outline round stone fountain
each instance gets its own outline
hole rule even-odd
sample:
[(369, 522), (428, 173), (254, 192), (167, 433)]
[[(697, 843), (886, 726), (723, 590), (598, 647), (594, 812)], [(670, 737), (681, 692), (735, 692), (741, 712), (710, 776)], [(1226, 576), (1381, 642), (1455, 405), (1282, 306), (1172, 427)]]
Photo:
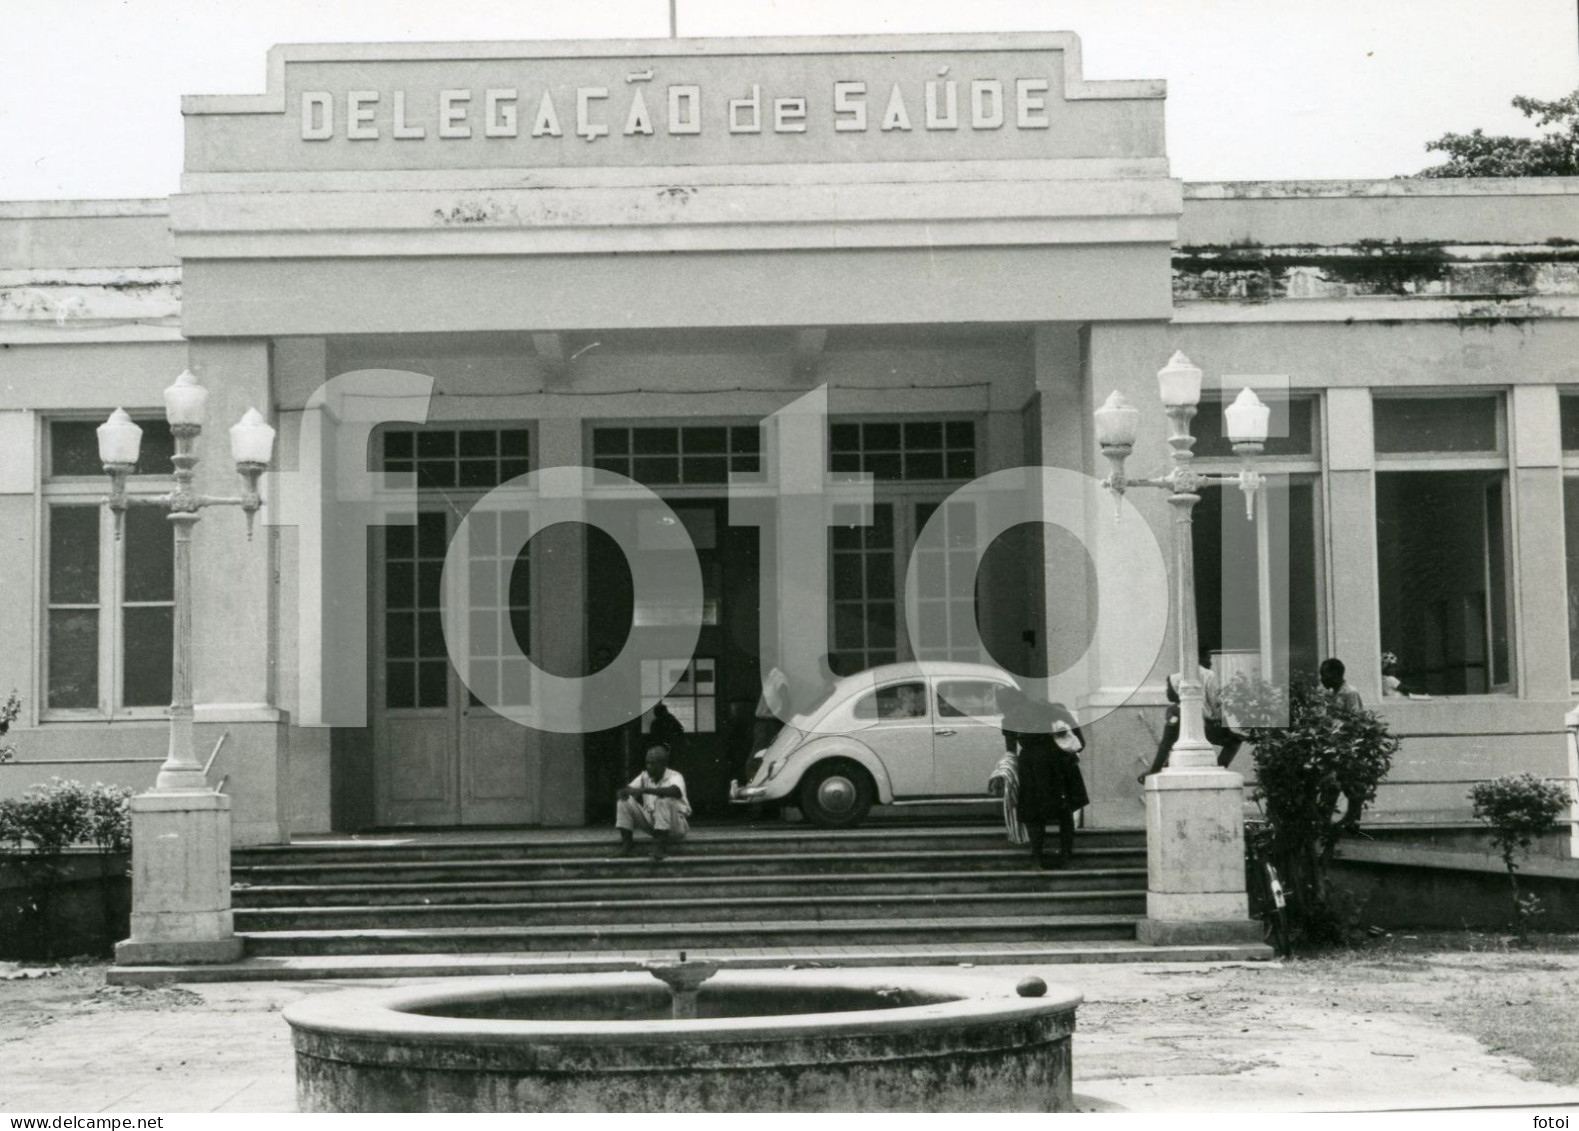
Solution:
[(298, 1108), (304, 1112), (843, 1111), (1072, 1111), (1070, 1047), (1079, 993), (1040, 987), (961, 973), (884, 975), (855, 971), (715, 971), (709, 963), (653, 963), (648, 972), (468, 979), (372, 991), (352, 991), (304, 999), (284, 1011), (294, 1035)]

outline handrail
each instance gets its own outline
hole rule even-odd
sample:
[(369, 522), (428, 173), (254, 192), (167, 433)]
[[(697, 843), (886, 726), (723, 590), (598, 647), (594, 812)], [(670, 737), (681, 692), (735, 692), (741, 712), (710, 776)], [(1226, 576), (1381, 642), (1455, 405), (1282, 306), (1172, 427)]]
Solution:
[(220, 736), (214, 747), (208, 760), (204, 767), (203, 772), (205, 779), (206, 779), (225, 742), (228, 738), (229, 732), (228, 727)]

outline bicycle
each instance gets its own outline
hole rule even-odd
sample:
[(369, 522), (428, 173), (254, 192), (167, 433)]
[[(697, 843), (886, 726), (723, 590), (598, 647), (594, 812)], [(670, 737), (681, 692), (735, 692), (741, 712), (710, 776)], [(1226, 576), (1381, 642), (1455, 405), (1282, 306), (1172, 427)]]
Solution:
[(1291, 952), (1291, 942), (1287, 919), (1287, 896), (1275, 866), (1267, 850), (1271, 836), (1271, 823), (1263, 818), (1245, 821), (1246, 869), (1246, 890), (1252, 916), (1261, 920), (1264, 928), (1264, 939), (1272, 946), (1279, 957), (1288, 957)]

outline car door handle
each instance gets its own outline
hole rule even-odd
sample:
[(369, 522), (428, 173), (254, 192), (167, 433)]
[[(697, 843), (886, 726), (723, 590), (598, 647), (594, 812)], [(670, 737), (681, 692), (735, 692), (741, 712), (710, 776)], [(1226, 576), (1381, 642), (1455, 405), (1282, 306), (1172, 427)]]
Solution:
[(957, 731), (952, 729), (943, 729), (934, 731), (936, 736), (953, 736), (957, 734)]

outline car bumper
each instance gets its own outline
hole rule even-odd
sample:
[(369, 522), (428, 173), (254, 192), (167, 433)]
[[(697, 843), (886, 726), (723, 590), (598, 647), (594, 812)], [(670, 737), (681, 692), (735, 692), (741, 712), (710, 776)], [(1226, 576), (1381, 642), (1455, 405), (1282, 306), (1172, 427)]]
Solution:
[(760, 801), (766, 797), (767, 791), (766, 786), (741, 786), (738, 782), (730, 781), (730, 802), (736, 804), (748, 804)]

